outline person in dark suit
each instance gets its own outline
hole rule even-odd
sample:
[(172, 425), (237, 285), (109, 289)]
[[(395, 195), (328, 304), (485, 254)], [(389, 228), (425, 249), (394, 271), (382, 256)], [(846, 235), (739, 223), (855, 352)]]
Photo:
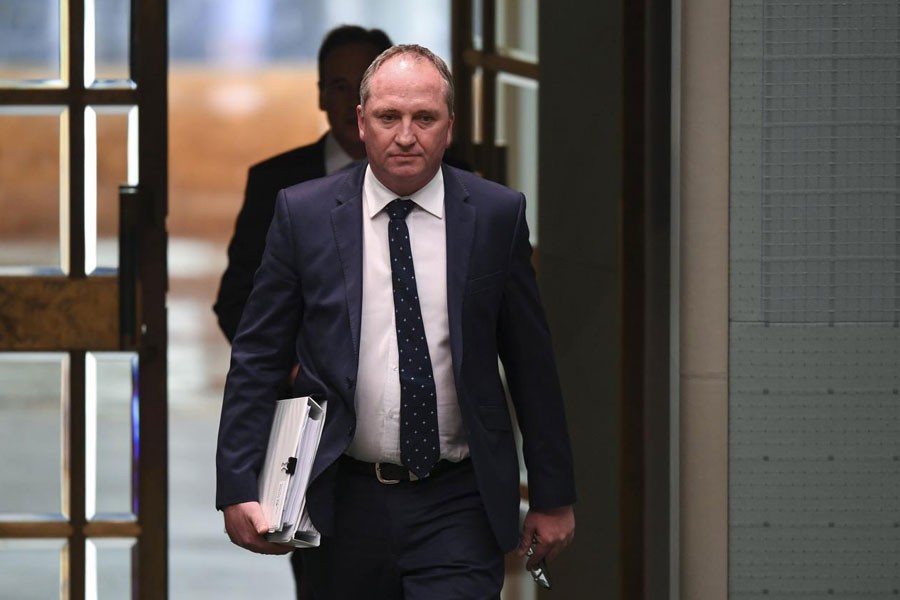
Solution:
[(228, 265), (222, 277), (214, 308), (218, 323), (230, 343), (233, 339), (245, 304), (252, 287), (253, 276), (262, 257), (266, 234), (273, 215), (276, 195), (280, 189), (334, 172), (365, 157), (365, 148), (358, 135), (355, 109), (358, 102), (360, 81), (366, 68), (377, 55), (392, 45), (390, 38), (381, 30), (345, 25), (331, 30), (323, 39), (318, 54), (319, 106), (326, 114), (330, 129), (315, 143), (293, 149), (269, 158), (251, 167), (248, 173), (244, 199), (228, 249)]
[[(234, 543), (258, 553), (283, 553), (286, 549), (263, 538), (268, 526), (258, 502), (258, 480), (279, 386), (299, 355), (300, 368), (291, 393), (317, 396), (326, 402), (327, 417), (306, 497), (311, 519), (322, 536), (320, 548), (301, 550), (316, 600), (369, 598), (417, 600), (499, 598), (503, 580), (503, 554), (517, 547), (520, 556), (533, 547), (527, 567), (555, 558), (574, 537), (574, 474), (563, 404), (550, 338), (533, 271), (523, 194), (441, 162), (453, 129), (453, 83), (445, 62), (423, 47), (404, 44), (381, 53), (364, 74), (357, 116), (359, 133), (366, 146), (368, 164), (280, 191), (263, 258), (233, 345), (231, 367), (226, 381), (217, 452), (217, 507), (223, 511), (227, 534)], [(519, 469), (511, 415), (497, 359), (502, 361), (528, 472), (529, 508), (523, 527), (519, 525)]]

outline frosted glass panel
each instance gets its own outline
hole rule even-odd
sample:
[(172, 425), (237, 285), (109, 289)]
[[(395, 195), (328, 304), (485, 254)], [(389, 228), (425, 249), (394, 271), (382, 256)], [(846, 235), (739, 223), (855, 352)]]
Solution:
[(0, 598), (20, 600), (49, 600), (63, 598), (62, 590), (61, 563), (66, 541), (59, 539), (35, 540), (16, 540), (0, 540)]
[(68, 358), (66, 354), (0, 353), (0, 456), (4, 462), (0, 473), (0, 519), (14, 515), (23, 520), (62, 515), (62, 452), (64, 403), (68, 382)]
[(0, 183), (0, 244), (0, 274), (10, 274), (10, 269), (25, 267), (60, 272), (63, 264), (63, 253), (68, 246), (60, 242), (68, 237), (67, 205), (64, 199), (68, 197), (62, 186), (60, 147), (64, 133), (64, 109), (55, 107), (9, 107), (0, 107)]
[(498, 53), (531, 62), (538, 62), (538, 0), (496, 0), (496, 42)]
[(131, 588), (132, 574), (132, 557), (136, 540), (128, 539), (108, 538), (110, 539), (89, 539), (86, 543), (87, 562), (86, 585), (87, 597), (99, 600), (120, 600), (132, 598)]
[(61, 79), (60, 44), (60, 7), (59, 0), (0, 0), (0, 87), (19, 87), (38, 84), (50, 80), (57, 80)]
[(114, 513), (118, 518), (127, 518), (133, 515), (132, 496), (132, 465), (134, 454), (132, 441), (134, 433), (133, 411), (137, 411), (135, 383), (137, 364), (135, 355), (131, 353), (88, 353), (87, 358), (86, 422), (87, 426), (87, 512), (89, 518), (100, 518)]
[(472, 39), (473, 48), (479, 50), (483, 50), (483, 21), (482, 23), (483, 3), (486, 0), (471, 0), (472, 8), (472, 25), (473, 41)]
[(94, 5), (93, 10), (95, 30), (95, 82), (87, 82), (95, 86), (102, 85), (130, 86), (129, 51), (129, 37), (131, 13), (131, 0), (92, 0), (86, 3), (87, 7)]
[(538, 84), (534, 81), (506, 74), (499, 74), (497, 81), (497, 122), (496, 143), (506, 154), (506, 184), (524, 193), (527, 199), (526, 216), (532, 245), (537, 245), (538, 241), (537, 216), (538, 204), (538, 188), (537, 181), (539, 152), (538, 137)]
[(118, 267), (119, 231), (119, 186), (125, 184), (137, 185), (137, 108), (124, 106), (97, 106), (88, 108), (85, 114), (85, 272), (89, 274), (107, 272)]

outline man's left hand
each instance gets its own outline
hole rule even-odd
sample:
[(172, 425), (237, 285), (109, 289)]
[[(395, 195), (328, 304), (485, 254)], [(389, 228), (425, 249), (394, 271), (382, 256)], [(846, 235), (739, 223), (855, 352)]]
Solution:
[(533, 509), (529, 510), (524, 523), (523, 531), (517, 551), (520, 556), (525, 556), (534, 539), (535, 543), (533, 553), (526, 563), (526, 569), (535, 570), (543, 560), (551, 561), (556, 558), (563, 549), (569, 545), (574, 537), (575, 519), (572, 505), (556, 508), (539, 510)]

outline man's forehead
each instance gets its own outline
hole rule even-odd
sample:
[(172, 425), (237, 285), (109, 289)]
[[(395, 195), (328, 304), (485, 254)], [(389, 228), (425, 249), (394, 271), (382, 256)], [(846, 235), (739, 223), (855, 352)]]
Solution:
[(389, 87), (395, 84), (417, 88), (421, 88), (433, 85), (443, 86), (443, 80), (435, 66), (426, 60), (415, 57), (393, 57), (381, 65), (379, 69), (372, 75), (372, 86), (373, 90), (380, 87)]
[(434, 68), (434, 65), (423, 57), (410, 53), (403, 53), (391, 57), (383, 62), (378, 72), (384, 71), (392, 68), (396, 70), (403, 69), (415, 69), (423, 67), (429, 67)]

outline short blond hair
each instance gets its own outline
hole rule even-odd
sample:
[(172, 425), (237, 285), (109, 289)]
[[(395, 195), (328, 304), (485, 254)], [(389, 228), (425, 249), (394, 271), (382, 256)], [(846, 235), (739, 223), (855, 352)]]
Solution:
[(384, 63), (393, 58), (402, 55), (409, 55), (418, 60), (424, 59), (431, 63), (438, 71), (445, 84), (445, 99), (450, 114), (454, 114), (454, 86), (451, 72), (445, 61), (428, 49), (422, 46), (413, 44), (406, 44), (402, 45), (394, 45), (377, 56), (364, 73), (360, 87), (360, 104), (364, 108), (370, 94), (371, 79)]

